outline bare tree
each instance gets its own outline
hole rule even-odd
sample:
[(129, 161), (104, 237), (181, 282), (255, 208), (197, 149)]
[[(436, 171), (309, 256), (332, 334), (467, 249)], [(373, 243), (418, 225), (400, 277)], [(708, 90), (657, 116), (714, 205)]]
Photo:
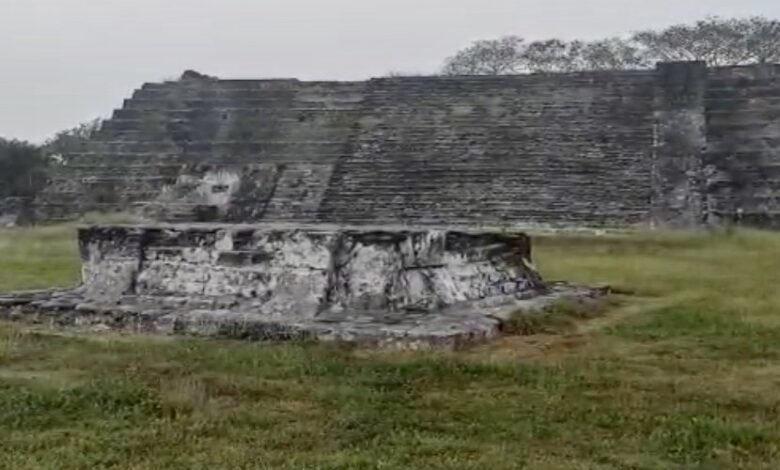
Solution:
[(648, 65), (641, 51), (632, 43), (621, 38), (610, 38), (591, 42), (577, 41), (565, 41), (558, 39), (539, 41), (528, 44), (522, 54), (524, 65), (531, 72), (543, 73), (606, 70), (644, 68)]
[(549, 39), (551, 40), (537, 41), (533, 42), (527, 45), (521, 55), (524, 64), (527, 69), (533, 72), (545, 73), (562, 72), (569, 72), (582, 69), (583, 65), (581, 60), (584, 43), (580, 41), (574, 41), (568, 42), (557, 39)]
[(526, 43), (518, 37), (512, 36), (496, 40), (478, 41), (447, 60), (444, 70), (445, 74), (506, 74), (528, 72), (548, 73), (587, 70), (609, 70), (646, 68), (659, 61), (705, 61), (712, 66), (722, 66), (755, 63), (780, 62), (780, 21), (761, 17), (721, 19), (715, 16), (694, 23), (674, 25), (664, 29), (637, 32), (630, 39), (610, 38), (591, 42), (550, 39)]
[(776, 20), (772, 20), (762, 17), (754, 17), (739, 21), (736, 25), (741, 36), (745, 38), (744, 42), (745, 54), (750, 62), (765, 63), (780, 62), (780, 21)]
[(580, 50), (580, 56), (578, 66), (583, 70), (604, 70), (637, 69), (647, 68), (650, 64), (645, 54), (632, 42), (621, 38), (610, 38), (591, 42), (583, 44)]
[(526, 43), (519, 37), (512, 36), (495, 40), (477, 41), (469, 47), (460, 51), (446, 62), (443, 73), (449, 75), (496, 75), (528, 72), (543, 73), (568, 72), (584, 70), (608, 70), (645, 67), (647, 62), (639, 49), (630, 41), (619, 38), (612, 38), (593, 42), (569, 41), (554, 39)]
[(521, 55), (524, 43), (522, 38), (515, 36), (509, 36), (497, 39), (477, 41), (467, 48), (458, 52), (447, 60), (442, 72), (447, 75), (497, 75), (518, 73), (522, 71), (522, 60)]
[(730, 19), (721, 19), (714, 16), (689, 25), (682, 24), (672, 26), (660, 31), (644, 31), (635, 34), (633, 38), (645, 51), (646, 58), (657, 61), (689, 61), (696, 60), (705, 61), (711, 65), (718, 66), (739, 64), (748, 62), (750, 57), (747, 48), (748, 39), (747, 35), (748, 31), (746, 20)]
[(391, 70), (383, 75), (382, 77), (387, 78), (395, 78), (416, 77), (420, 77), (431, 76), (431, 74), (422, 72), (406, 71)]

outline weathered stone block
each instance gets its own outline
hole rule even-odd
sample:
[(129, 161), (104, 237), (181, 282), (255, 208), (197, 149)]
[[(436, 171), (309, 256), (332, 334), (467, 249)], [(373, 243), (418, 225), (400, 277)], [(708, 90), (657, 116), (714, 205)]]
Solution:
[[(94, 227), (82, 229), (79, 234), (84, 266), (85, 291), (97, 301), (128, 294), (158, 296), (198, 296), (209, 298), (231, 295), (251, 301), (262, 310), (312, 317), (325, 309), (402, 311), (409, 309), (435, 310), (463, 302), (543, 288), (538, 276), (530, 267), (530, 240), (524, 235), (505, 235), (437, 230), (388, 229), (352, 230), (319, 227), (281, 228), (272, 225), (255, 227), (237, 226), (188, 225), (155, 227)], [(242, 251), (235, 251), (236, 239), (240, 240)]]
[(375, 228), (361, 229), (330, 226), (236, 225), (199, 224), (156, 226), (104, 226), (83, 228), (78, 232), (84, 271), (83, 285), (71, 291), (0, 297), (0, 313), (21, 309), (31, 318), (49, 314), (58, 324), (99, 325), (137, 330), (268, 339), (306, 338), (353, 341), (396, 347), (451, 346), (496, 336), (501, 328), (501, 306), (510, 310), (535, 298), (553, 299), (568, 292), (565, 288), (547, 286), (532, 267), (530, 238), (523, 234), (401, 228)]

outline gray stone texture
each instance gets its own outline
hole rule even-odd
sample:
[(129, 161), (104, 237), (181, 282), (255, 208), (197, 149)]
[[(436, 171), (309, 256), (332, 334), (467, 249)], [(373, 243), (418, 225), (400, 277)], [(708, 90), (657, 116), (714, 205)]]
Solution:
[(780, 226), (780, 65), (757, 65), (759, 66), (711, 69), (705, 95), (707, 146), (703, 155), (707, 201), (712, 217), (730, 220), (736, 218), (748, 224), (775, 227)]
[(699, 62), (661, 64), (654, 70), (490, 77), (413, 77), (374, 79), (364, 82), (303, 82), (295, 80), (222, 80), (190, 73), (178, 81), (143, 85), (105, 124), (98, 137), (52, 176), (52, 182), (38, 200), (39, 215), (48, 219), (70, 218), (89, 210), (138, 210), (153, 220), (180, 222), (319, 222), (326, 223), (491, 226), (608, 226), (655, 225), (687, 226), (740, 218), (746, 222), (775, 225), (778, 211), (777, 168), (780, 163), (780, 65), (710, 68)]
[(705, 63), (682, 63), (659, 64), (655, 109), (655, 146), (652, 161), (653, 165), (652, 178), (653, 191), (652, 210), (652, 222), (657, 225), (676, 226), (695, 226), (707, 222), (702, 191), (702, 154), (707, 149), (705, 97), (708, 71)]
[(388, 347), (416, 348), (460, 345), (497, 336), (506, 320), (518, 309), (535, 310), (562, 298), (596, 295), (593, 290), (543, 282), (531, 264), (531, 242), (526, 235), (489, 232), (394, 228), (340, 228), (321, 225), (199, 225), (99, 226), (80, 229), (79, 240), (83, 263), (83, 284), (71, 290), (0, 296), (0, 317), (38, 321), (47, 319), (58, 325), (98, 326), (141, 331), (280, 340), (293, 338), (348, 341)]

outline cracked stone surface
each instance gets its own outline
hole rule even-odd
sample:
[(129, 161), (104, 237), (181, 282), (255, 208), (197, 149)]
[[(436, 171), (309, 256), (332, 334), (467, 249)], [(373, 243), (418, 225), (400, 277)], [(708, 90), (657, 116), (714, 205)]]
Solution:
[(496, 337), (513, 311), (540, 309), (563, 298), (599, 295), (595, 290), (564, 284), (545, 284), (531, 265), (531, 241), (525, 234), (422, 229), (312, 226), (191, 224), (142, 226), (96, 226), (79, 229), (79, 241), (83, 264), (83, 284), (73, 289), (0, 295), (0, 317), (65, 326), (120, 329), (133, 331), (268, 340), (305, 339), (353, 342), (381, 347), (412, 349), (457, 346)]

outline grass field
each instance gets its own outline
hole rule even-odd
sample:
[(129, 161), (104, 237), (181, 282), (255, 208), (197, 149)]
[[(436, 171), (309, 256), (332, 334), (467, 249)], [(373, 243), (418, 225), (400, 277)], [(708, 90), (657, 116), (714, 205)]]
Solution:
[[(599, 318), (572, 323), (539, 323), (536, 336), (509, 336), (493, 343), (454, 353), (394, 353), (305, 344), (265, 345), (235, 342), (109, 334), (66, 333), (0, 323), (0, 468), (18, 469), (35, 468), (257, 468), (676, 469), (780, 469), (780, 240), (780, 234), (740, 231), (732, 234), (654, 234), (542, 237), (536, 241), (536, 263), (547, 278), (612, 284), (625, 296)], [(73, 283), (78, 269), (68, 227), (0, 231), (0, 291)]]

